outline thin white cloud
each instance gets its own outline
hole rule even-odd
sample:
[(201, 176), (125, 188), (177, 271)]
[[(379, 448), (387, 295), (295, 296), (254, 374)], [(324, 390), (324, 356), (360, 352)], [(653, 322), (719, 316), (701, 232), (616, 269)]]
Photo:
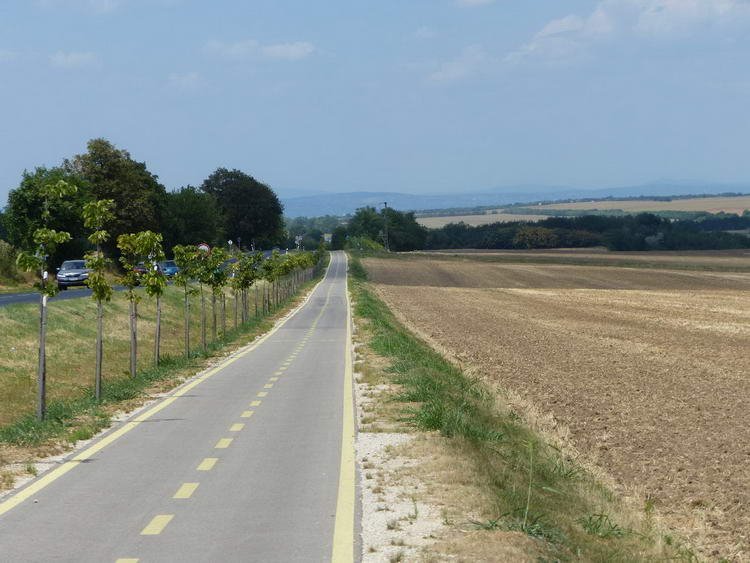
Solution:
[(719, 30), (723, 35), (733, 28), (750, 28), (750, 3), (746, 0), (600, 0), (591, 13), (584, 16), (573, 14), (549, 22), (525, 44), (508, 55), (506, 61), (517, 63), (536, 58), (549, 62), (574, 62), (587, 57), (592, 46), (600, 41), (620, 39), (644, 39), (669, 40), (694, 36)]
[(244, 40), (232, 43), (213, 40), (206, 43), (205, 48), (207, 52), (224, 58), (233, 59), (245, 59), (257, 55), (259, 47), (259, 43), (254, 40)]
[(94, 10), (98, 12), (109, 12), (114, 10), (118, 8), (121, 4), (120, 0), (88, 0), (89, 6)]
[(58, 7), (68, 8), (72, 6), (80, 9), (84, 9), (100, 13), (112, 12), (121, 6), (125, 0), (36, 0), (36, 4), (42, 8), (49, 8)]
[(315, 49), (314, 44), (307, 42), (295, 42), (291, 43), (284, 43), (264, 46), (261, 50), (263, 56), (273, 59), (298, 60), (306, 58), (314, 53)]
[(495, 0), (457, 0), (458, 5), (462, 6), (471, 7), (487, 5), (491, 4), (495, 2)]
[(425, 40), (434, 38), (437, 36), (437, 32), (431, 28), (425, 26), (421, 26), (413, 33), (416, 38)]
[(168, 83), (172, 86), (176, 88), (189, 90), (196, 89), (204, 85), (204, 81), (200, 74), (196, 72), (189, 72), (185, 73), (171, 73), (168, 77)]
[(0, 63), (5, 62), (15, 61), (18, 57), (18, 53), (15, 51), (7, 49), (0, 49)]
[(54, 67), (64, 69), (76, 69), (95, 66), (98, 66), (99, 60), (96, 54), (92, 52), (67, 52), (59, 51), (50, 56), (50, 64)]
[(264, 45), (255, 40), (250, 39), (234, 42), (226, 42), (214, 40), (206, 43), (205, 50), (209, 53), (226, 59), (243, 60), (257, 58), (261, 58), (292, 61), (307, 58), (315, 52), (316, 48), (312, 43), (304, 41)]
[(442, 63), (430, 76), (431, 80), (437, 82), (455, 82), (469, 77), (481, 71), (489, 62), (489, 57), (481, 46), (477, 45), (470, 45), (463, 49), (460, 55), (452, 59)]

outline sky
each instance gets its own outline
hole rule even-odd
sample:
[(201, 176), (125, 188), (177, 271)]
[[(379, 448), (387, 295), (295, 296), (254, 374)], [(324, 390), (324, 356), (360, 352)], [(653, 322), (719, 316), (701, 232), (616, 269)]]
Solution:
[(198, 184), (217, 167), (238, 168), (273, 186), (283, 197), (310, 192), (395, 191), (414, 193), (466, 192), (521, 185), (609, 187), (661, 180), (744, 182), (750, 181), (750, 0), (735, 0), (167, 0), (1, 0), (0, 13), (0, 206), (28, 168), (58, 165), (64, 158), (84, 152), (89, 139), (103, 136), (147, 165), (169, 189)]

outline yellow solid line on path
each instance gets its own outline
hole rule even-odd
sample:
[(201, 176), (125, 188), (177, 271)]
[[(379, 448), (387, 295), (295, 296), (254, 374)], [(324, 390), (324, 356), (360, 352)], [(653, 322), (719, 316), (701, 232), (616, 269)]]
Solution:
[(158, 515), (153, 518), (149, 524), (145, 527), (141, 533), (141, 535), (156, 535), (160, 534), (173, 518), (175, 516), (171, 514), (169, 515)]
[(229, 447), (233, 440), (232, 438), (221, 438), (217, 443), (215, 447), (215, 449), (225, 449)]
[(355, 460), (354, 443), (355, 439), (353, 394), (351, 304), (347, 287), (347, 334), (345, 346), (345, 363), (343, 405), (343, 422), (340, 473), (333, 542), (332, 563), (350, 563), (354, 561), (354, 528), (355, 506)]
[(175, 499), (189, 499), (198, 487), (200, 483), (184, 483), (178, 490), (173, 497)]
[(218, 458), (205, 458), (199, 465), (196, 470), (203, 471), (209, 471), (214, 467), (218, 460)]
[(234, 432), (238, 432), (240, 431), (244, 428), (245, 424), (241, 423), (235, 423), (237, 424), (233, 424), (230, 428), (230, 431)]
[(250, 410), (246, 411), (244, 411), (241, 415), (242, 418), (249, 418), (253, 415), (254, 411)]
[(229, 365), (237, 361), (256, 349), (260, 345), (277, 332), (308, 303), (318, 288), (328, 277), (329, 269), (324, 277), (312, 290), (301, 304), (267, 333), (219, 365), (174, 391), (174, 393), (133, 420), (129, 421), (116, 430), (105, 436), (91, 446), (48, 473), (33, 481), (27, 486), (21, 489), (0, 504), (0, 515), (4, 514), (34, 495), (101, 450), (132, 430), (140, 423), (145, 421), (171, 404), (197, 386)]

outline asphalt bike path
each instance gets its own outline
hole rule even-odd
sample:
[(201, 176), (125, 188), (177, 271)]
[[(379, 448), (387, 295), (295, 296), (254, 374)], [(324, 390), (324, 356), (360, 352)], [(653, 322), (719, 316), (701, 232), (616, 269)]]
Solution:
[(350, 317), (346, 283), (346, 256), (333, 252), (328, 272), (304, 305), (266, 337), (122, 423), (0, 503), (0, 561), (41, 562), (261, 562), (353, 561), (354, 508), (353, 421), (351, 389)]

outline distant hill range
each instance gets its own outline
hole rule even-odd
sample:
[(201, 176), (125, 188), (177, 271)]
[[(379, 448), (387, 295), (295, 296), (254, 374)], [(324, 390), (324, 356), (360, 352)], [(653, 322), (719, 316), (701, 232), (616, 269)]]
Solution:
[(335, 215), (340, 216), (351, 214), (361, 207), (370, 206), (378, 207), (387, 201), (389, 206), (402, 211), (419, 211), (464, 208), (483, 206), (506, 206), (511, 204), (545, 202), (573, 199), (586, 199), (681, 196), (692, 195), (715, 195), (727, 193), (750, 193), (750, 184), (689, 183), (685, 182), (661, 182), (634, 186), (600, 189), (586, 189), (567, 187), (539, 186), (518, 186), (499, 188), (485, 192), (438, 194), (423, 195), (391, 192), (365, 192), (329, 193), (282, 198), (286, 217)]

